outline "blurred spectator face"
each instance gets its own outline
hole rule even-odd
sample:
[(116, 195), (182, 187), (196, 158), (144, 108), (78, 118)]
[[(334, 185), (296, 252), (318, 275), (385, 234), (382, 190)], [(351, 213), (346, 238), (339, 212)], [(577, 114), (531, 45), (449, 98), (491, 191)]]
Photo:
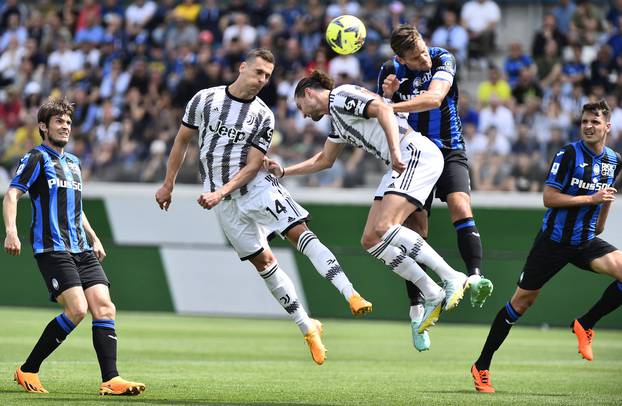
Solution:
[(545, 49), (545, 55), (548, 57), (557, 57), (558, 51), (558, 45), (555, 41), (549, 40), (546, 42)]
[(456, 24), (456, 19), (457, 21), (456, 14), (451, 10), (447, 10), (443, 12), (443, 22), (446, 27), (451, 27)]
[(517, 58), (521, 56), (522, 52), (522, 46), (519, 42), (514, 42), (510, 44), (509, 53), (511, 58)]
[(20, 16), (16, 13), (14, 13), (9, 16), (8, 25), (9, 30), (14, 30), (18, 28), (20, 24)]
[(555, 16), (551, 14), (548, 13), (544, 15), (543, 22), (543, 30), (554, 30), (557, 24)]
[(494, 95), (491, 95), (489, 103), (491, 108), (494, 110), (499, 107), (501, 103), (499, 98), (496, 94), (492, 94)]
[(519, 82), (522, 84), (529, 84), (532, 80), (532, 74), (529, 68), (522, 68), (519, 73)]
[(517, 130), (517, 137), (521, 140), (525, 141), (529, 139), (529, 127), (525, 124), (520, 124), (518, 125)]
[(492, 83), (496, 83), (500, 78), (500, 74), (499, 69), (495, 67), (491, 67), (488, 72), (489, 80)]
[(463, 133), (464, 137), (468, 139), (472, 139), (475, 135), (476, 133), (476, 129), (474, 124), (469, 122), (470, 123), (466, 123), (463, 128)]

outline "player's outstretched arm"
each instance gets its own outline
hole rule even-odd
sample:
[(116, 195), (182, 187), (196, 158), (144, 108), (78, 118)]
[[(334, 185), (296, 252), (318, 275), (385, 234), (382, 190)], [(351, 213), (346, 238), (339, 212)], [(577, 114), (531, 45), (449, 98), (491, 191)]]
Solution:
[(167, 211), (172, 201), (172, 193), (178, 173), (184, 161), (188, 146), (192, 139), (196, 137), (197, 133), (197, 130), (181, 125), (175, 138), (174, 144), (169, 157), (165, 179), (162, 186), (157, 190), (155, 197), (160, 208)]
[(325, 169), (332, 167), (337, 158), (343, 150), (345, 144), (332, 142), (328, 138), (324, 145), (323, 150), (312, 157), (304, 161), (286, 168), (282, 168), (279, 164), (274, 161), (268, 160), (266, 164), (267, 170), (277, 177), (281, 178), (286, 175), (291, 176), (309, 174), (319, 172)]
[(206, 192), (201, 194), (197, 201), (204, 209), (210, 209), (217, 205), (222, 199), (234, 191), (245, 185), (253, 179), (261, 168), (264, 161), (264, 152), (256, 148), (250, 148), (245, 166), (240, 169), (231, 179), (231, 180), (214, 192)]
[(449, 81), (437, 79), (431, 81), (428, 90), (423, 92), (411, 99), (406, 101), (395, 103), (393, 105), (393, 110), (396, 112), (419, 112), (428, 111), (440, 107), (444, 98), (446, 97), (452, 85)]
[(587, 195), (573, 196), (562, 193), (562, 191), (553, 187), (545, 185), (543, 195), (543, 202), (545, 207), (550, 208), (564, 208), (588, 205), (596, 205), (608, 202), (612, 202), (615, 198), (616, 189), (611, 187), (604, 188), (592, 195)]
[(101, 242), (95, 232), (87, 218), (83, 210), (82, 212), (82, 217), (83, 225), (89, 241), (93, 248), (93, 252), (99, 261), (101, 262), (106, 258), (106, 253)]
[(6, 236), (4, 244), (4, 248), (7, 253), (14, 256), (19, 256), (21, 249), (21, 243), (18, 236), (16, 224), (17, 210), (17, 203), (19, 199), (24, 193), (17, 188), (9, 187), (4, 197), (3, 204), (3, 215), (6, 232)]

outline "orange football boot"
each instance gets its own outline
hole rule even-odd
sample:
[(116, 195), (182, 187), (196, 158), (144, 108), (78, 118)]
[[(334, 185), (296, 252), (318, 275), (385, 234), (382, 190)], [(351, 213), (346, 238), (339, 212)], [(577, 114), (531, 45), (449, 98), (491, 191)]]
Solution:
[(492, 386), (490, 380), (490, 374), (489, 370), (478, 370), (474, 363), (471, 368), (471, 373), (473, 377), (474, 381), (475, 388), (478, 392), (485, 393), (495, 393), (496, 391)]
[(308, 345), (310, 349), (312, 357), (315, 363), (319, 365), (323, 364), (325, 360), (327, 351), (321, 339), (321, 335), (323, 331), (323, 327), (321, 323), (317, 320), (311, 319), (313, 326), (311, 330), (304, 336), (305, 341)]
[(574, 320), (572, 327), (573, 333), (577, 336), (578, 344), (578, 351), (582, 356), (585, 360), (592, 361), (593, 359), (592, 342), (595, 332), (591, 329), (585, 330), (578, 320)]
[(359, 316), (363, 315), (372, 311), (372, 303), (366, 300), (357, 293), (353, 294), (348, 300), (351, 311), (354, 316)]
[(135, 382), (128, 381), (124, 379), (119, 376), (113, 378), (106, 382), (103, 382), (100, 386), (99, 395), (118, 395), (135, 396), (140, 394), (144, 392), (146, 388), (144, 384)]
[(30, 373), (21, 371), (21, 367), (18, 367), (14, 374), (14, 381), (19, 385), (23, 387), (27, 392), (36, 393), (49, 393), (43, 386), (40, 381), (37, 373)]

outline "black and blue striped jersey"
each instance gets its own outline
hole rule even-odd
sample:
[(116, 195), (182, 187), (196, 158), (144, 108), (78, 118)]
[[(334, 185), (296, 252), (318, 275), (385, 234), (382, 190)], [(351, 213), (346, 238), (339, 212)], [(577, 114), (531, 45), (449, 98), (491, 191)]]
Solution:
[(81, 194), (82, 190), (82, 182), (80, 162), (78, 158), (68, 153), (61, 154), (43, 144), (34, 148), (23, 157), (10, 186), (29, 193), (32, 206), (32, 218), (30, 234), (31, 243), (35, 254), (54, 251), (60, 251), (76, 253), (92, 250), (83, 227)]
[[(558, 189), (563, 193), (574, 196), (595, 194), (602, 189), (613, 185), (618, 174), (622, 168), (622, 156), (608, 147), (598, 156), (582, 141), (577, 141), (563, 147), (555, 156), (551, 164), (545, 185)], [(603, 204), (563, 208), (550, 208), (546, 211), (540, 231), (552, 240), (563, 244), (580, 245), (594, 238), (596, 225)]]
[(391, 99), (395, 103), (408, 100), (427, 90), (432, 80), (444, 80), (451, 83), (451, 88), (442, 102), (440, 107), (427, 111), (409, 114), (408, 121), (412, 128), (430, 139), (441, 149), (464, 150), (464, 141), (462, 133), (462, 127), (458, 112), (458, 103), (459, 95), (457, 83), (455, 79), (456, 69), (456, 61), (454, 56), (447, 50), (437, 47), (430, 47), (429, 52), (432, 62), (432, 67), (430, 71), (412, 71), (405, 65), (400, 63), (396, 57), (387, 61), (382, 65), (378, 78), (378, 94), (383, 95), (382, 84), (387, 75), (394, 74), (400, 82), (400, 86)]

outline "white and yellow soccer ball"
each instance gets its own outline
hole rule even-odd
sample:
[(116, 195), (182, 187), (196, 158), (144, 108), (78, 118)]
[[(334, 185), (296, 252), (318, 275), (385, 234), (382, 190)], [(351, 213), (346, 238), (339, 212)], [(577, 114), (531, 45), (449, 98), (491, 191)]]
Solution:
[(353, 54), (360, 50), (366, 38), (366, 28), (363, 22), (357, 17), (350, 15), (342, 15), (333, 19), (327, 26), (325, 37), (327, 42), (336, 53), (343, 55)]

